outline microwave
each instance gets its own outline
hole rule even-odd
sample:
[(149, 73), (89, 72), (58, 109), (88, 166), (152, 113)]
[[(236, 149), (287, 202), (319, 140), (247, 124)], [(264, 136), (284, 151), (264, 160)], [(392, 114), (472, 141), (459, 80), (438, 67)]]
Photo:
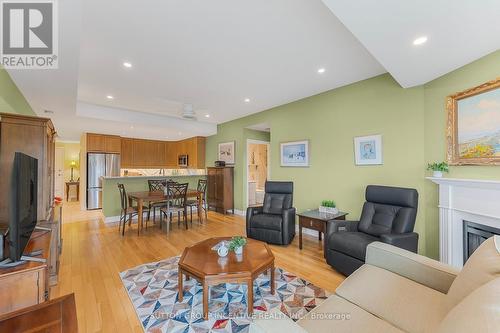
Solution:
[(178, 158), (178, 166), (181, 167), (188, 167), (188, 155), (179, 155)]

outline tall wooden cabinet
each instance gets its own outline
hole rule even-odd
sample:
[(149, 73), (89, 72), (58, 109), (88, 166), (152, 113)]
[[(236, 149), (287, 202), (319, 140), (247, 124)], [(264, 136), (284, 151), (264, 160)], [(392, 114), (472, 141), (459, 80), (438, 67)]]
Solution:
[(25, 254), (38, 250), (42, 251), (41, 258), (46, 259), (45, 263), (35, 262), (30, 262), (11, 268), (0, 268), (0, 314), (5, 313), (44, 302), (49, 299), (50, 284), (56, 284), (59, 265), (59, 255), (61, 251), (61, 206), (54, 206), (54, 174), (55, 152), (55, 130), (50, 119), (12, 114), (0, 113), (0, 229), (4, 229), (8, 224), (10, 216), (10, 201), (13, 166), (15, 152), (21, 152), (38, 159), (37, 213), (38, 225), (47, 227), (50, 231), (43, 230), (39, 231), (35, 230), (25, 250)]
[(209, 208), (212, 208), (219, 213), (226, 214), (229, 209), (234, 214), (234, 168), (230, 167), (207, 167), (207, 201)]
[(48, 220), (50, 217), (54, 196), (54, 182), (55, 130), (53, 125), (50, 119), (13, 114), (8, 114), (0, 113), (0, 224), (6, 223), (9, 218), (9, 208), (14, 157), (15, 152), (21, 152), (38, 159), (38, 197), (37, 216), (38, 220)]

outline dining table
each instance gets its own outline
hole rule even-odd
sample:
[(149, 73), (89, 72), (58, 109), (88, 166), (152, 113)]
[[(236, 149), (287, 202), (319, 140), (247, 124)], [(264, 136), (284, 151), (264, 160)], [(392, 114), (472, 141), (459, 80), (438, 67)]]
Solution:
[[(132, 207), (134, 200), (137, 204), (138, 218), (138, 236), (140, 233), (140, 231), (143, 227), (143, 208), (145, 203), (154, 202), (158, 202), (167, 200), (167, 195), (162, 191), (141, 191), (137, 192), (132, 192), (128, 193), (129, 206)], [(195, 189), (188, 189), (186, 195), (187, 198), (195, 198), (198, 202), (198, 218), (200, 223), (204, 222), (203, 221), (203, 193)]]

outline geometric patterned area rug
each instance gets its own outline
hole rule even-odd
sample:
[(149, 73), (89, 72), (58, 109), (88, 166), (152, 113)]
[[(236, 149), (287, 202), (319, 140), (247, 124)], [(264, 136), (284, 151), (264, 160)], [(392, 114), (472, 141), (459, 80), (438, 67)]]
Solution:
[[(252, 317), (247, 317), (247, 287), (243, 284), (227, 283), (209, 287), (209, 319), (204, 321), (202, 311), (202, 286), (194, 279), (184, 280), (183, 302), (178, 302), (178, 262), (180, 257), (173, 257), (158, 262), (141, 265), (120, 273), (121, 278), (145, 331), (154, 333), (167, 332), (248, 332)], [(269, 276), (263, 274), (254, 281), (254, 317), (278, 306), (282, 313), (297, 321), (330, 296), (329, 292), (315, 286), (309, 282), (279, 268), (276, 268), (275, 276), (276, 288), (275, 296), (270, 293)]]

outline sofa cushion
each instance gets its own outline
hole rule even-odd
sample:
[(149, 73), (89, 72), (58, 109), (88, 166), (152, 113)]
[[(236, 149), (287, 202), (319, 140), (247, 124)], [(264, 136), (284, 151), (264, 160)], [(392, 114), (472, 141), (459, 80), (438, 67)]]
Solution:
[(364, 233), (358, 232), (341, 232), (337, 233), (332, 233), (328, 241), (328, 247), (331, 249), (342, 253), (358, 259), (364, 262), (366, 255), (366, 251), (367, 245), (374, 241), (380, 240), (378, 238)]
[(269, 214), (259, 214), (251, 217), (251, 222), (250, 224), (251, 228), (256, 228), (274, 230), (280, 231), (281, 229), (282, 221), (282, 217), (281, 215)]
[(494, 236), (483, 242), (479, 248), (473, 253), (466, 263), (461, 271), (453, 282), (447, 295), (447, 302), (449, 309), (450, 309), (460, 302), (463, 298), (482, 285), (496, 278), (500, 277), (500, 236)]
[(365, 310), (404, 331), (411, 332), (433, 332), (447, 313), (444, 294), (391, 272), (371, 265), (365, 264), (346, 279), (336, 290), (337, 295), (359, 306)]
[(495, 332), (500, 331), (500, 278), (496, 278), (478, 288), (466, 297), (450, 311), (439, 326), (438, 333)]
[[(336, 295), (332, 295), (326, 300), (300, 320), (297, 323), (308, 332), (323, 333), (365, 332), (381, 333), (402, 332), (402, 331), (342, 298)], [(289, 332), (288, 330), (282, 329), (275, 332)]]

